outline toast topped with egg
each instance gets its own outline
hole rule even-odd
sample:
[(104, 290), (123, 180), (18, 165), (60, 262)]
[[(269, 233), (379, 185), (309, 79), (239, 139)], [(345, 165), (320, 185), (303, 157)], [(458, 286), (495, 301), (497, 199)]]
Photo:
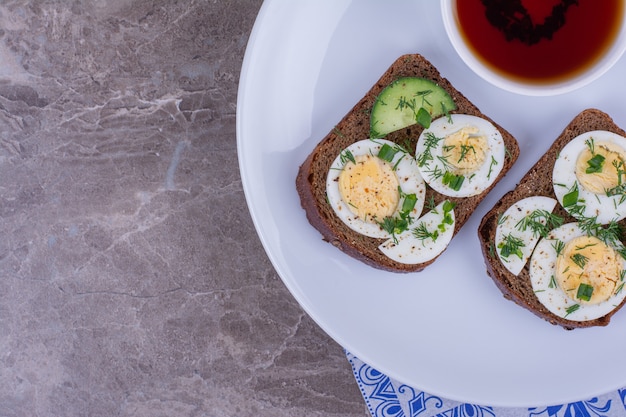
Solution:
[(626, 223), (626, 133), (604, 112), (594, 109), (586, 109), (573, 118), (547, 151), (525, 175), (514, 189), (506, 194), (481, 220), (478, 233), (488, 273), (504, 296), (549, 322), (569, 330), (582, 327), (606, 326), (613, 315), (625, 304), (626, 293), (623, 289), (626, 266), (626, 253), (622, 231)]
[(297, 190), (308, 220), (321, 234), (323, 239), (347, 254), (373, 267), (394, 272), (419, 272), (437, 259), (486, 195), (508, 171), (519, 155), (519, 145), (512, 135), (484, 114), (446, 79), (439, 72), (429, 61), (418, 53), (399, 57), (360, 100), (317, 145), (300, 166), (296, 181)]

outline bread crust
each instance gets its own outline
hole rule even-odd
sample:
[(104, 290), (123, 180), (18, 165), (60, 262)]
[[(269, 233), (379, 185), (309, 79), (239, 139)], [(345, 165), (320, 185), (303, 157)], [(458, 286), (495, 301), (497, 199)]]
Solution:
[[(562, 318), (552, 313), (543, 306), (534, 293), (530, 280), (529, 269), (529, 261), (518, 276), (513, 275), (501, 264), (493, 247), (498, 220), (505, 210), (514, 203), (524, 198), (532, 196), (546, 196), (556, 199), (551, 179), (554, 164), (562, 148), (573, 139), (586, 132), (597, 130), (609, 131), (626, 137), (624, 130), (617, 126), (609, 115), (597, 109), (586, 109), (575, 116), (540, 159), (535, 164), (522, 178), (514, 189), (505, 194), (484, 216), (479, 224), (478, 235), (486, 267), (487, 273), (506, 298), (525, 308), (541, 318), (554, 325), (558, 325), (568, 330), (585, 327), (608, 325), (613, 314), (621, 308), (626, 300), (610, 313), (598, 319), (581, 322), (574, 321)], [(571, 216), (558, 203), (554, 213), (564, 218), (564, 223), (572, 222), (576, 220)], [(621, 227), (626, 226), (626, 220), (619, 221)]]
[[(437, 204), (447, 198), (456, 204), (455, 211), (456, 220), (454, 234), (455, 236), (481, 201), (509, 170), (519, 156), (519, 147), (515, 138), (508, 132), (484, 114), (446, 79), (441, 76), (439, 72), (429, 61), (419, 54), (408, 54), (400, 57), (392, 64), (364, 96), (317, 145), (300, 166), (296, 179), (296, 187), (308, 221), (321, 233), (323, 239), (347, 254), (375, 268), (393, 272), (418, 272), (434, 262), (437, 258), (425, 263), (410, 265), (399, 263), (388, 258), (379, 251), (378, 246), (385, 240), (366, 237), (351, 230), (336, 216), (326, 199), (326, 176), (334, 159), (344, 148), (357, 141), (369, 138), (370, 128), (369, 115), (377, 97), (383, 89), (397, 79), (403, 77), (421, 77), (431, 80), (446, 90), (454, 101), (457, 107), (452, 113), (467, 114), (477, 116), (489, 121), (500, 131), (507, 149), (507, 156), (502, 170), (495, 182), (481, 194), (467, 198), (452, 198), (441, 195), (427, 186), (426, 201), (432, 200)], [(414, 125), (389, 134), (384, 138), (408, 147), (412, 152), (423, 129), (420, 125)]]

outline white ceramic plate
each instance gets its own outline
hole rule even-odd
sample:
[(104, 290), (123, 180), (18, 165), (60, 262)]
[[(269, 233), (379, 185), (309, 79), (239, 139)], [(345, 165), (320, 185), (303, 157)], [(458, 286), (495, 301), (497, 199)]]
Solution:
[[(443, 26), (439, 3), (432, 0), (323, 0), (267, 0), (262, 7), (250, 38), (241, 75), (237, 114), (238, 153), (242, 180), (250, 212), (265, 250), (285, 284), (304, 309), (332, 338), (358, 357), (393, 378), (430, 393), (460, 401), (499, 406), (538, 406), (586, 399), (626, 385), (626, 363), (620, 353), (626, 351), (626, 309), (616, 315), (609, 327), (567, 331), (549, 324), (503, 298), (484, 270), (476, 233), (480, 218), (535, 162), (571, 119), (584, 108), (596, 107), (610, 114), (619, 125), (626, 126), (626, 114), (623, 105), (626, 88), (620, 76), (626, 69), (624, 59), (600, 79), (578, 91), (554, 97), (528, 97), (502, 91), (482, 80), (465, 66), (448, 41)], [(482, 110), (518, 138), (522, 152), (517, 164), (481, 205), (441, 257), (422, 273), (400, 275), (378, 271), (350, 258), (322, 240), (318, 232), (307, 223), (293, 183), (300, 163), (399, 55), (405, 53), (421, 53), (438, 67), (439, 71)], [(593, 365), (581, 368), (581, 362)]]

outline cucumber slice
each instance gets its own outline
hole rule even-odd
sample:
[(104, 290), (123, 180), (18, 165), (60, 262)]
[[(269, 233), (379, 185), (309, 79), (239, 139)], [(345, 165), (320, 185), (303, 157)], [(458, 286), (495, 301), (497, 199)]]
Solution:
[(377, 98), (371, 111), (370, 124), (370, 137), (375, 138), (381, 138), (391, 132), (419, 123), (425, 127), (429, 126), (430, 120), (457, 108), (451, 96), (442, 88), (430, 80), (416, 77), (404, 77), (398, 79), (383, 89)]

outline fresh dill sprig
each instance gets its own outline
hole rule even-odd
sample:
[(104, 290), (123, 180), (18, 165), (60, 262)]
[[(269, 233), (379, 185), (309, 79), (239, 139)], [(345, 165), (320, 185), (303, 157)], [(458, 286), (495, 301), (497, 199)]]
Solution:
[(565, 246), (565, 244), (563, 241), (559, 240), (555, 240), (552, 246), (555, 250), (558, 257), (562, 252)]
[(584, 269), (584, 268), (586, 264), (589, 259), (588, 257), (583, 255), (579, 253), (574, 253), (570, 258), (579, 268)]
[(465, 145), (463, 144), (459, 146), (461, 146), (461, 150), (459, 158), (457, 162), (458, 163), (459, 163), (465, 159), (470, 151), (475, 155), (476, 153), (474, 146), (470, 145)]
[(487, 176), (487, 177), (489, 180), (493, 171), (494, 166), (498, 165), (498, 162), (494, 156), (492, 154), (488, 173)]
[(564, 317), (564, 318), (578, 310), (580, 307), (580, 305), (578, 304), (574, 304), (570, 306), (566, 309), (566, 314)]
[(539, 209), (533, 211), (527, 216), (523, 218), (516, 224), (516, 228), (521, 231), (524, 231), (528, 229), (532, 230), (534, 236), (546, 237), (550, 231), (562, 225), (564, 220), (562, 217), (545, 210)]
[(344, 165), (349, 161), (353, 163), (353, 164), (357, 164), (354, 156), (350, 150), (346, 149), (340, 155), (340, 161), (342, 165)]
[(432, 149), (436, 147), (441, 140), (443, 140), (443, 137), (437, 137), (434, 133), (430, 132), (426, 132), (424, 136), (424, 151), (416, 157), (419, 166), (422, 167), (426, 165), (434, 159), (432, 153)]
[(425, 222), (420, 222), (417, 227), (413, 229), (413, 236), (418, 239), (423, 241), (430, 238), (435, 242), (439, 235), (439, 233), (437, 230), (430, 232), (427, 228)]

